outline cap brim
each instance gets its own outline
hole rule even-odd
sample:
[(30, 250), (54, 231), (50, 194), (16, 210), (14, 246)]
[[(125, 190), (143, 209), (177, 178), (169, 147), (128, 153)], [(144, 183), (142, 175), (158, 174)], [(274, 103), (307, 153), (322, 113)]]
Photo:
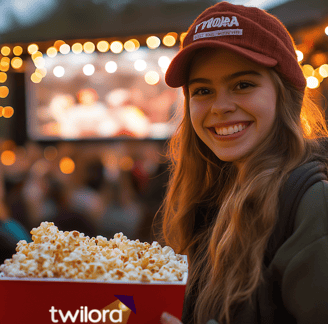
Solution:
[(217, 41), (208, 40), (206, 41), (199, 41), (189, 45), (183, 49), (174, 57), (169, 66), (166, 72), (165, 79), (166, 84), (171, 87), (175, 88), (180, 87), (186, 84), (187, 82), (188, 75), (187, 71), (191, 62), (195, 50), (202, 48), (221, 48), (228, 49), (250, 60), (251, 61), (267, 67), (273, 67), (277, 65), (277, 60), (259, 53), (231, 44), (223, 42)]

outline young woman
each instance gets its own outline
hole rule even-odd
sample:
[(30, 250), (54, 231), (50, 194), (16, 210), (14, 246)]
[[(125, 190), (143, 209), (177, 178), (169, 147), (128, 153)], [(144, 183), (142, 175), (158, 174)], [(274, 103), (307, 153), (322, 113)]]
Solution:
[[(326, 173), (328, 168), (326, 140), (328, 133), (323, 113), (309, 98), (304, 77), (296, 56), (294, 43), (289, 33), (280, 21), (263, 10), (221, 2), (205, 10), (190, 27), (179, 52), (172, 61), (167, 71), (166, 82), (171, 87), (183, 87), (185, 98), (184, 117), (177, 132), (170, 142), (171, 174), (167, 195), (162, 207), (163, 217), (163, 234), (166, 244), (172, 246), (177, 253), (188, 255), (189, 274), (182, 317), (182, 324), (253, 323), (281, 323), (284, 319), (290, 323), (327, 323), (328, 314), (328, 181), (320, 181), (306, 191), (298, 207), (292, 234), (278, 249), (269, 264), (265, 263), (269, 240), (276, 227), (279, 211), (279, 193), (293, 170), (310, 161), (322, 161)], [(181, 323), (178, 319), (164, 312), (161, 323)]]

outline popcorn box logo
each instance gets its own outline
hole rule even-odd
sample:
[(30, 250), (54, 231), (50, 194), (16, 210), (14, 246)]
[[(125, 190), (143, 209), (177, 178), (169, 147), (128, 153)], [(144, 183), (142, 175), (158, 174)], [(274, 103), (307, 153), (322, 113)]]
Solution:
[(214, 37), (232, 35), (242, 35), (243, 33), (243, 29), (225, 29), (217, 30), (209, 32), (199, 32), (199, 30), (203, 31), (203, 30), (215, 27), (219, 28), (224, 27), (230, 27), (234, 26), (238, 27), (240, 25), (236, 16), (228, 17), (223, 16), (220, 18), (216, 17), (216, 18), (213, 17), (196, 25), (195, 30), (195, 34), (193, 37), (193, 41), (202, 38)]
[(119, 295), (114, 295), (117, 299), (112, 303), (106, 306), (102, 309), (90, 309), (86, 306), (82, 306), (74, 311), (69, 310), (65, 312), (52, 306), (49, 311), (51, 315), (51, 323), (59, 323), (57, 324), (66, 323), (120, 323), (124, 324), (128, 323), (128, 319), (132, 310), (136, 315), (136, 309), (134, 303), (133, 296)]

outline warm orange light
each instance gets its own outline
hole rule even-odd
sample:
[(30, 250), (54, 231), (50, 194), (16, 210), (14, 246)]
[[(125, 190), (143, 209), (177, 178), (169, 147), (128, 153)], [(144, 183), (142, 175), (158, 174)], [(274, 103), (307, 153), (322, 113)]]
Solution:
[(4, 63), (6, 64), (3, 65), (1, 61), (0, 64), (0, 71), (7, 72), (9, 69), (9, 64)]
[(56, 42), (55, 40), (54, 47), (55, 47), (58, 52), (59, 50), (61, 45), (65, 44), (66, 43), (62, 40), (57, 40)]
[(154, 85), (158, 83), (160, 78), (158, 73), (155, 71), (150, 71), (146, 73), (145, 77), (145, 81), (150, 85)]
[(62, 173), (66, 174), (70, 174), (74, 172), (75, 168), (75, 164), (73, 160), (71, 158), (67, 157), (62, 157), (59, 163), (59, 167)]
[(95, 50), (95, 45), (91, 42), (87, 42), (83, 44), (83, 48), (84, 52), (90, 54), (94, 52)]
[(70, 51), (70, 46), (67, 44), (62, 44), (59, 49), (59, 51), (63, 54), (68, 54)]
[(106, 41), (99, 41), (97, 44), (97, 49), (101, 52), (106, 52), (108, 51), (110, 46), (108, 42)]
[(48, 56), (49, 57), (53, 58), (54, 57), (57, 55), (57, 49), (54, 47), (49, 47), (46, 52)]
[(180, 42), (183, 43), (185, 36), (186, 38), (187, 32), (183, 32), (182, 34), (181, 32), (180, 38)]
[(34, 61), (35, 66), (38, 68), (44, 68), (45, 64), (45, 61), (43, 57), (37, 57)]
[(2, 83), (6, 82), (7, 78), (7, 74), (3, 72), (0, 72), (0, 83)]
[(44, 155), (45, 159), (49, 160), (47, 161), (51, 161), (55, 160), (58, 154), (57, 148), (53, 146), (47, 146), (44, 150)]
[(74, 54), (78, 54), (82, 52), (83, 51), (83, 47), (81, 43), (76, 43), (72, 45), (72, 51)]
[(7, 106), (2, 109), (2, 113), (3, 117), (8, 118), (12, 117), (14, 113), (14, 109), (12, 107), (8, 106)]
[(9, 88), (6, 86), (0, 86), (0, 98), (6, 98), (8, 96), (9, 92)]
[(15, 163), (16, 159), (16, 156), (14, 152), (10, 150), (6, 150), (1, 153), (1, 161), (3, 165), (9, 166)]
[(313, 76), (311, 76), (307, 78), (307, 87), (311, 89), (315, 89), (319, 87), (320, 84), (319, 80), (315, 77)]
[(320, 75), (324, 78), (327, 78), (328, 76), (328, 64), (322, 64), (324, 65), (320, 66), (319, 71)]
[(110, 44), (110, 48), (112, 52), (117, 54), (122, 52), (124, 48), (123, 44), (121, 44), (123, 43), (119, 41), (115, 41)]
[(139, 49), (140, 45), (139, 41), (135, 39), (133, 39), (126, 41), (124, 44), (124, 49), (129, 52), (135, 51), (135, 50)]
[(148, 37), (146, 41), (148, 48), (153, 49), (157, 48), (158, 47), (159, 47), (161, 41), (160, 40), (157, 36), (151, 36), (149, 37)]
[(307, 78), (313, 75), (314, 69), (311, 65), (307, 64), (304, 64), (302, 68), (304, 76), (306, 77), (304, 78)]
[(125, 156), (120, 159), (119, 164), (120, 168), (124, 171), (128, 171), (132, 169), (134, 164), (134, 163), (133, 159), (129, 156)]
[(169, 35), (165, 35), (167, 36), (164, 36), (163, 40), (163, 44), (166, 46), (170, 47), (175, 45), (176, 41), (177, 40), (173, 37), (175, 36)]
[(23, 48), (20, 46), (15, 46), (13, 49), (13, 51), (14, 55), (19, 56), (23, 53)]
[(32, 60), (34, 61), (36, 58), (41, 57), (43, 56), (41, 52), (39, 51), (37, 51), (31, 55)]
[(42, 68), (40, 69), (38, 68), (35, 70), (35, 74), (40, 78), (44, 78), (46, 76), (47, 72), (46, 68)]
[(0, 62), (1, 62), (1, 65), (5, 67), (9, 67), (10, 61), (11, 60), (7, 57), (3, 57)]
[(34, 83), (40, 83), (42, 79), (38, 74), (34, 73), (33, 73), (30, 78), (32, 79), (30, 80)]
[(30, 44), (27, 49), (29, 54), (31, 54), (31, 55), (37, 52), (39, 48), (37, 44)]
[(23, 60), (19, 57), (14, 57), (11, 61), (11, 65), (14, 69), (18, 69), (22, 67), (23, 63)]
[(11, 49), (7, 46), (3, 46), (1, 49), (1, 54), (4, 56), (8, 56), (10, 53)]

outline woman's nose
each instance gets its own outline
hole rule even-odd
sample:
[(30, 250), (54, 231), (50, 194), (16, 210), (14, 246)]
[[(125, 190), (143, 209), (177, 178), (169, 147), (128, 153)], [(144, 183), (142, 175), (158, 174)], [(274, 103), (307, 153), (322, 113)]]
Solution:
[(237, 109), (237, 105), (236, 104), (231, 96), (227, 91), (222, 91), (218, 92), (215, 98), (215, 100), (212, 104), (211, 108), (211, 112), (217, 114), (224, 114), (229, 112), (233, 112)]

